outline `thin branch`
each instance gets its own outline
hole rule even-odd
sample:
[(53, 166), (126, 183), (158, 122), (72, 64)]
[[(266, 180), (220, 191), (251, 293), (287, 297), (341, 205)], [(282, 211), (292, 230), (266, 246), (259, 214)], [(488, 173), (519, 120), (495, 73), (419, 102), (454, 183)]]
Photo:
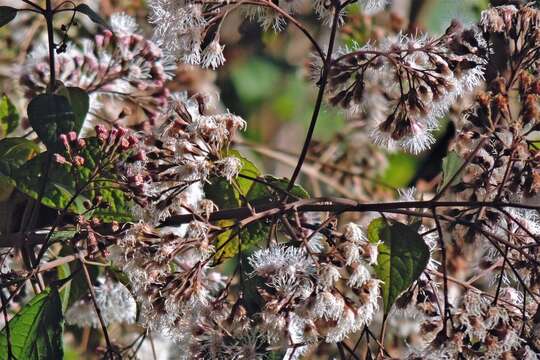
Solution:
[(299, 174), (306, 157), (312, 138), (316, 124), (321, 108), (325, 90), (328, 78), (328, 74), (330, 69), (335, 40), (337, 32), (337, 28), (339, 21), (341, 8), (337, 2), (333, 2), (334, 12), (329, 42), (323, 69), (320, 81), (318, 93), (312, 117), (306, 136), (302, 150), (298, 159), (298, 162), (294, 171), (290, 179), (287, 190), (291, 190)]

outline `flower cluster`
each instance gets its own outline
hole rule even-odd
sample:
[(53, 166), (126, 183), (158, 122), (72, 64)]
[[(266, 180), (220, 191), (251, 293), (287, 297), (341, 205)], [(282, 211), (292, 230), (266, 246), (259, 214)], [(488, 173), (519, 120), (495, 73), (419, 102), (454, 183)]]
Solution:
[[(370, 323), (378, 308), (379, 282), (371, 275), (370, 266), (377, 260), (377, 245), (369, 243), (360, 227), (352, 223), (347, 225), (344, 235), (335, 245), (321, 246), (318, 250), (313, 248), (276, 245), (254, 252), (249, 259), (255, 278), (263, 281), (258, 290), (265, 301), (261, 316), (261, 327), (268, 338), (269, 343), (288, 343), (287, 359), (298, 358), (322, 341), (333, 343), (341, 341)], [(345, 294), (339, 291), (344, 284), (351, 291)]]
[(461, 29), (457, 23), (453, 23), (443, 36), (436, 38), (425, 36), (416, 37), (400, 35), (384, 40), (377, 46), (370, 44), (343, 49), (333, 60), (330, 71), (328, 96), (331, 104), (342, 107), (351, 113), (366, 112), (368, 124), (372, 127), (372, 137), (376, 143), (387, 148), (401, 147), (416, 154), (428, 148), (434, 141), (432, 133), (457, 97), (477, 86), (483, 79), (483, 72), (486, 61), (486, 43), (476, 29)]
[(205, 98), (200, 96), (189, 98), (183, 93), (171, 97), (168, 109), (162, 116), (163, 123), (155, 137), (146, 136), (138, 145), (136, 153), (120, 166), (125, 178), (126, 185), (134, 195), (134, 199), (140, 206), (140, 218), (151, 223), (156, 224), (174, 214), (182, 213), (200, 197), (200, 186), (213, 175), (223, 177), (229, 180), (237, 175), (242, 165), (238, 158), (226, 155), (228, 145), (237, 131), (245, 128), (245, 122), (239, 117), (230, 113), (211, 115), (205, 115)]
[[(119, 265), (128, 277), (134, 294), (139, 304), (142, 323), (148, 328), (159, 332), (178, 343), (187, 351), (182, 355), (188, 359), (191, 353), (207, 352), (212, 354), (214, 343), (211, 335), (216, 331), (214, 323), (222, 321), (226, 322), (228, 309), (222, 307), (217, 296), (224, 286), (227, 279), (218, 272), (212, 270), (208, 263), (214, 249), (211, 243), (210, 229), (203, 223), (194, 221), (188, 227), (183, 236), (178, 236), (173, 233), (161, 232), (144, 223), (138, 224), (131, 228), (111, 251), (111, 258), (115, 264)], [(195, 352), (194, 344), (201, 344)], [(229, 328), (234, 332), (234, 327)]]
[[(253, 287), (255, 299), (244, 299), (242, 290), (233, 297), (227, 296), (235, 287), (212, 266), (211, 257), (218, 252), (215, 246), (218, 232), (201, 222), (193, 220), (182, 235), (161, 231), (141, 223), (130, 229), (112, 252), (112, 259), (127, 275), (140, 306), (143, 325), (158, 331), (178, 343), (185, 351), (185, 357), (249, 354), (264, 353), (267, 347), (288, 346), (288, 359), (297, 358), (322, 341), (330, 343), (341, 341), (370, 323), (378, 309), (379, 283), (371, 274), (370, 267), (377, 259), (377, 244), (369, 243), (360, 227), (354, 224), (347, 225), (345, 232), (336, 244), (306, 247), (289, 244), (274, 245), (253, 252), (247, 260), (252, 270), (242, 287)], [(347, 286), (351, 291), (342, 292), (343, 286)]]
[[(173, 0), (151, 0), (150, 5), (151, 12), (150, 21), (155, 27), (154, 40), (159, 44), (166, 45), (180, 62), (215, 69), (223, 64), (225, 60), (223, 53), (224, 46), (220, 42), (220, 29), (227, 16), (240, 5), (243, 17), (258, 22), (264, 30), (272, 29), (276, 31), (283, 30), (289, 17), (307, 5), (303, 0), (286, 1), (278, 4), (267, 0), (253, 1), (248, 4), (232, 2), (224, 2), (217, 5), (213, 1)], [(351, 3), (339, 1), (330, 3), (318, 0), (313, 2), (313, 12), (325, 23), (329, 23), (335, 11), (343, 12), (343, 7)], [(371, 14), (383, 8), (386, 4), (387, 0), (357, 0), (360, 5), (366, 13)]]
[[(481, 293), (470, 290), (463, 295), (463, 302), (454, 313), (452, 321), (456, 330), (448, 341), (442, 342), (433, 341), (441, 327), (440, 319), (432, 316), (421, 324), (421, 330), (422, 338), (427, 342), (412, 351), (410, 359), (454, 359), (460, 357), (466, 359), (484, 358), (489, 359), (514, 358), (531, 360), (537, 359), (537, 355), (521, 337), (519, 330), (523, 328), (523, 316), (522, 311), (524, 299), (522, 295), (513, 288), (509, 287), (501, 289), (500, 296), (495, 302), (491, 302)], [(536, 302), (530, 302), (526, 305), (528, 316), (532, 316), (536, 310)]]
[[(135, 322), (137, 311), (136, 303), (128, 289), (123, 285), (107, 278), (108, 279), (99, 279), (99, 285), (94, 287), (94, 291), (96, 296), (95, 301), (101, 312), (102, 317), (105, 324), (120, 323), (131, 324)], [(99, 320), (95, 312), (94, 305), (92, 301), (88, 296), (74, 303), (66, 312), (66, 320), (69, 324), (84, 327), (88, 326), (95, 328), (100, 328)]]
[[(133, 126), (137, 125), (144, 129), (144, 124), (153, 124), (157, 119), (161, 108), (167, 105), (169, 93), (164, 83), (173, 76), (174, 64), (157, 45), (138, 34), (137, 27), (134, 19), (124, 14), (116, 14), (111, 17), (111, 26), (113, 31), (105, 30), (91, 39), (86, 39), (77, 44), (69, 44), (64, 52), (57, 54), (55, 63), (57, 80), (66, 86), (78, 87), (86, 91), (91, 97), (89, 116), (93, 121), (87, 122), (87, 127), (97, 122), (116, 123)], [(31, 53), (22, 68), (20, 81), (28, 98), (44, 92), (49, 81), (49, 65), (47, 47), (42, 43)]]

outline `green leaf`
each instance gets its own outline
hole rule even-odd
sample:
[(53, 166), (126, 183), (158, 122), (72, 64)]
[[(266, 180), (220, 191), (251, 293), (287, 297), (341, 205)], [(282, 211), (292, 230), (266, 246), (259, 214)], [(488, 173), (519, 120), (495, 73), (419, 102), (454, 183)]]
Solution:
[(19, 10), (12, 7), (6, 6), (0, 6), (0, 27), (4, 26), (10, 22), (16, 17), (18, 11)]
[(372, 220), (370, 224), (368, 226), (367, 233), (368, 241), (371, 243), (375, 244), (382, 240), (380, 238), (380, 233), (382, 229), (386, 226), (387, 226), (386, 221), (384, 218), (377, 218), (373, 220)]
[(4, 137), (8, 135), (12, 132), (17, 128), (19, 124), (19, 120), (20, 116), (16, 108), (12, 103), (7, 96), (4, 95), (0, 100), (0, 136)]
[(104, 27), (111, 30), (111, 28), (109, 24), (99, 15), (87, 5), (85, 4), (80, 4), (76, 6), (75, 10), (87, 16), (91, 21)]
[[(379, 279), (383, 281), (382, 288), (382, 292), (385, 316), (387, 315), (395, 301), (403, 291), (409, 288), (414, 281), (416, 281), (424, 270), (428, 262), (430, 254), (429, 249), (419, 234), (415, 231), (413, 226), (407, 225), (393, 221), (390, 223), (376, 219), (375, 224), (368, 227), (368, 236), (370, 236), (370, 241), (383, 241), (379, 246), (379, 254), (375, 271)], [(378, 234), (374, 231), (378, 228)]]
[[(249, 202), (255, 205), (279, 200), (285, 193), (288, 187), (289, 180), (285, 178), (278, 178), (268, 175), (260, 179), (265, 183), (254, 183), (246, 197)], [(301, 186), (295, 183), (289, 193), (300, 198), (306, 199), (309, 198), (309, 193)]]
[[(255, 182), (253, 180), (240, 177), (234, 179), (235, 184), (234, 185), (225, 180), (226, 179), (216, 177), (210, 180), (210, 182), (205, 184), (204, 189), (207, 198), (213, 201), (220, 208), (229, 208), (241, 206), (241, 198), (246, 196)], [(231, 156), (240, 159), (242, 166), (239, 174), (251, 177), (252, 178), (257, 178), (262, 174), (259, 170), (251, 161), (244, 157), (236, 150), (228, 150), (223, 156)]]
[[(450, 151), (447, 155), (442, 161), (442, 167), (443, 179), (439, 188), (445, 187), (451, 180), (453, 176), (457, 173), (464, 162), (464, 160), (460, 157), (456, 151)], [(461, 178), (457, 175), (450, 185), (451, 186), (455, 185), (460, 182)]]
[(75, 115), (71, 106), (66, 96), (42, 94), (32, 99), (28, 106), (27, 110), (29, 121), (32, 127), (36, 132), (41, 141), (45, 144), (47, 148), (56, 150), (60, 148), (59, 137), (60, 134), (65, 134), (71, 131), (75, 131), (78, 133), (82, 126), (82, 123), (76, 123)]
[[(88, 287), (81, 265), (77, 262), (73, 262), (69, 264), (71, 273), (75, 273), (72, 278), (70, 282), (70, 287), (69, 298), (67, 308), (71, 307), (74, 304), (79, 300), (88, 295), (89, 292)], [(97, 283), (97, 278), (99, 277), (101, 268), (95, 265), (90, 265), (90, 264), (86, 266), (90, 276), (91, 282), (95, 286)]]
[[(9, 321), (10, 337), (13, 354), (16, 359), (32, 360), (59, 359), (63, 359), (63, 343), (62, 339), (63, 327), (63, 320), (61, 302), (57, 288), (48, 288), (36, 296), (18, 313)], [(8, 359), (7, 340), (6, 329), (4, 328), (0, 334), (0, 360)]]
[[(242, 163), (240, 174), (246, 175), (252, 178), (260, 178), (260, 183), (246, 178), (237, 177), (232, 184), (221, 178), (213, 178), (204, 186), (205, 196), (221, 208), (232, 208), (242, 206), (244, 200), (254, 205), (276, 201), (283, 197), (285, 192), (280, 190), (287, 190), (289, 180), (285, 178), (280, 179), (272, 176), (260, 177), (260, 172), (252, 162), (245, 158), (237, 150), (229, 150), (224, 156), (234, 156), (240, 159)], [(270, 225), (263, 222), (256, 222), (240, 230), (227, 230), (218, 236), (215, 247), (220, 249), (215, 257), (217, 263), (237, 255), (239, 250), (247, 251), (266, 240)], [(299, 185), (294, 185), (290, 193), (300, 198), (309, 198), (309, 193)], [(230, 218), (216, 222), (218, 226), (225, 227), (234, 225), (235, 221)]]
[(213, 177), (204, 185), (204, 192), (206, 197), (211, 200), (221, 209), (238, 207), (240, 205), (238, 193), (234, 187), (229, 182), (222, 178)]
[[(43, 205), (56, 209), (64, 209), (76, 193), (81, 192), (69, 207), (70, 212), (81, 214), (87, 212), (87, 204), (99, 195), (107, 206), (92, 211), (87, 215), (96, 217), (106, 222), (115, 220), (124, 222), (133, 220), (132, 203), (125, 194), (114, 182), (114, 174), (103, 170), (83, 191), (79, 191), (83, 185), (87, 184), (91, 178), (101, 154), (101, 147), (96, 138), (88, 138), (86, 147), (79, 153), (85, 160), (84, 166), (77, 168), (67, 165), (54, 164), (50, 168), (42, 199)], [(42, 186), (42, 177), (49, 155), (48, 151), (37, 156), (20, 167), (18, 171), (12, 175), (18, 189), (33, 199), (37, 199)]]
[[(69, 166), (63, 165), (53, 164), (50, 168), (41, 201), (44, 206), (56, 209), (64, 209), (68, 204), (76, 192), (77, 184), (82, 182), (90, 176), (90, 169), (83, 167), (72, 173)], [(45, 152), (40, 154), (20, 167), (18, 172), (12, 175), (18, 189), (33, 199), (37, 199), (42, 187), (42, 180), (44, 176), (45, 165), (47, 164), (49, 153)], [(80, 214), (86, 211), (83, 203), (89, 199), (83, 195), (79, 195), (69, 208), (70, 211)]]
[[(261, 173), (257, 167), (249, 160), (243, 156), (236, 150), (228, 150), (226, 156), (233, 156), (239, 159), (242, 163), (242, 167), (239, 174), (253, 178), (260, 177)], [(239, 192), (242, 196), (246, 196), (252, 186), (254, 182), (253, 180), (240, 177), (237, 177), (236, 181), (238, 185)]]
[(78, 128), (77, 132), (79, 132), (83, 125), (87, 114), (89, 110), (89, 105), (90, 101), (89, 96), (83, 89), (76, 87), (63, 87), (59, 92), (60, 95), (65, 96), (68, 100), (73, 110), (75, 117), (75, 123)]
[(19, 168), (36, 154), (40, 151), (39, 146), (27, 139), (19, 137), (12, 138), (7, 138), (0, 140), (0, 176), (10, 177), (17, 172)]

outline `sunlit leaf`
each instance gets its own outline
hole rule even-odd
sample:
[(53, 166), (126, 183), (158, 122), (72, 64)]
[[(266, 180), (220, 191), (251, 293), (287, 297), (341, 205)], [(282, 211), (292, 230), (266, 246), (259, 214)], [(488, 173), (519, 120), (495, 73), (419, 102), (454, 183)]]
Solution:
[(26, 162), (39, 152), (39, 146), (27, 139), (18, 137), (8, 138), (0, 140), (0, 176), (5, 176), (10, 177)]
[[(228, 150), (227, 156), (233, 156), (241, 160), (242, 166), (241, 170), (238, 174), (251, 178), (255, 178), (260, 177), (261, 173), (254, 163), (249, 160), (243, 156), (236, 150)], [(250, 179), (244, 177), (238, 176), (236, 182), (239, 191), (242, 196), (246, 196), (250, 189), (253, 185), (254, 181)]]
[(4, 136), (8, 135), (12, 132), (17, 128), (19, 124), (19, 120), (20, 116), (16, 108), (6, 95), (5, 95), (0, 98), (0, 136)]
[[(18, 313), (9, 321), (10, 336), (10, 340), (13, 356), (17, 359), (31, 360), (58, 359), (63, 359), (63, 343), (62, 339), (63, 327), (63, 321), (61, 301), (57, 288), (48, 288), (37, 295)], [(5, 327), (0, 334), (0, 359), (8, 359), (8, 341)]]

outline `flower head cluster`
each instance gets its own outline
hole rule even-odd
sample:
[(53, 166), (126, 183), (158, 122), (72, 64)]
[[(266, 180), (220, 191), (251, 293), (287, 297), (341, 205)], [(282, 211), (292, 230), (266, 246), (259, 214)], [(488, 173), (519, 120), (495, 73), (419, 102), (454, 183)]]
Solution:
[[(121, 166), (127, 186), (133, 194), (135, 200), (140, 206), (141, 218), (154, 224), (174, 214), (183, 213), (186, 206), (192, 206), (191, 196), (197, 197), (197, 188), (211, 176), (219, 176), (230, 180), (238, 174), (242, 164), (237, 158), (225, 156), (226, 150), (235, 133), (245, 127), (245, 122), (239, 117), (230, 113), (211, 115), (204, 115), (206, 101), (201, 97), (189, 98), (184, 94), (176, 94), (170, 100), (169, 108), (162, 116), (163, 124), (154, 138), (146, 137), (144, 141), (139, 142), (136, 154), (128, 158)], [(191, 191), (183, 191), (191, 187)]]
[[(187, 351), (183, 356), (187, 358), (205, 353), (218, 354), (213, 337), (219, 331), (214, 324), (220, 322), (226, 323), (231, 308), (218, 297), (225, 284), (226, 279), (219, 272), (213, 271), (208, 260), (214, 251), (208, 226), (195, 220), (188, 227), (185, 233), (181, 236), (166, 232), (161, 232), (146, 224), (137, 224), (126, 233), (111, 253), (111, 258), (127, 275), (132, 286), (132, 291), (139, 304), (142, 321), (145, 327), (159, 332), (178, 343)], [(233, 324), (228, 323), (227, 327), (231, 332), (235, 333)], [(246, 334), (239, 327), (237, 333)]]
[[(131, 324), (135, 322), (137, 311), (137, 307), (134, 299), (129, 291), (123, 284), (115, 282), (108, 278), (102, 279), (99, 285), (94, 287), (95, 301), (101, 312), (102, 318), (106, 325), (117, 323), (122, 323)], [(99, 320), (94, 309), (94, 305), (92, 301), (88, 296), (74, 303), (67, 311), (65, 316), (68, 323), (76, 326), (99, 328), (100, 326)]]
[[(523, 307), (523, 297), (512, 288), (504, 288), (497, 303), (492, 303), (481, 293), (474, 291), (469, 291), (464, 294), (462, 303), (453, 316), (454, 330), (449, 339), (441, 344), (433, 340), (441, 327), (440, 320), (429, 320), (421, 325), (422, 338), (427, 340), (423, 349), (421, 344), (411, 354), (410, 359), (452, 359), (460, 357), (466, 359), (475, 359), (479, 358), (492, 359), (510, 358), (531, 359), (537, 359), (536, 355), (521, 337), (518, 329), (522, 329), (523, 319), (520, 308)], [(535, 310), (534, 306), (527, 311)]]
[[(346, 226), (346, 230), (336, 247), (321, 247), (317, 252), (303, 246), (277, 245), (256, 251), (249, 258), (250, 265), (253, 269), (252, 276), (261, 282), (257, 289), (265, 304), (259, 314), (259, 324), (260, 332), (266, 335), (269, 344), (287, 343), (289, 348), (286, 358), (296, 358), (304, 354), (320, 342), (332, 343), (341, 341), (370, 323), (378, 308), (379, 282), (371, 275), (370, 267), (377, 259), (377, 245), (368, 243), (361, 228), (352, 223)], [(351, 289), (351, 293), (338, 291), (344, 287)]]
[[(164, 83), (173, 76), (174, 65), (157, 45), (138, 34), (134, 19), (124, 14), (116, 14), (111, 17), (111, 25), (113, 32), (106, 30), (92, 38), (83, 40), (78, 44), (69, 44), (64, 52), (57, 54), (55, 63), (57, 80), (66, 86), (78, 87), (89, 93), (91, 100), (89, 117), (96, 122), (110, 122), (133, 126), (148, 122), (152, 124), (157, 118), (161, 108), (167, 105), (169, 93)], [(20, 81), (28, 98), (44, 92), (49, 81), (49, 67), (47, 47), (42, 43), (31, 53), (23, 66)]]
[[(214, 69), (222, 65), (226, 61), (223, 52), (224, 46), (220, 42), (220, 28), (226, 17), (240, 5), (243, 17), (258, 22), (264, 30), (272, 29), (278, 32), (285, 27), (288, 17), (305, 8), (307, 4), (302, 0), (285, 1), (278, 4), (265, 1), (256, 1), (244, 4), (223, 2), (218, 5), (211, 1), (175, 0), (151, 0), (150, 5), (151, 12), (150, 21), (155, 26), (154, 40), (159, 44), (164, 44), (180, 62)], [(342, 4), (337, 11), (335, 5), (324, 1), (318, 0), (313, 2), (313, 12), (325, 23), (330, 23), (335, 11), (344, 12)], [(371, 14), (383, 8), (388, 0), (359, 0), (358, 3), (367, 14)]]
[(366, 112), (372, 131), (372, 137), (377, 144), (390, 148), (397, 146), (417, 154), (426, 149), (434, 142), (432, 131), (438, 128), (439, 120), (443, 117), (457, 97), (470, 90), (480, 83), (483, 78), (486, 50), (485, 43), (476, 29), (462, 30), (455, 22), (442, 37), (436, 38), (425, 36), (416, 37), (400, 35), (386, 40), (377, 46), (371, 44), (344, 49), (333, 61), (331, 66), (328, 95), (331, 104), (342, 107), (351, 112)]

